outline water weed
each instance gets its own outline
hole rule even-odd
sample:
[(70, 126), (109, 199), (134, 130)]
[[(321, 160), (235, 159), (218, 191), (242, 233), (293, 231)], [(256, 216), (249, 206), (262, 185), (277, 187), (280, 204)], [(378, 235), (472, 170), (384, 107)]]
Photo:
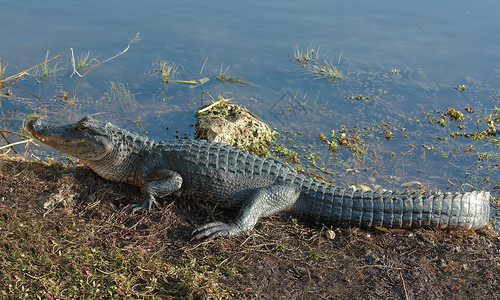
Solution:
[(224, 69), (223, 67), (223, 63), (222, 62), (219, 71), (214, 75), (215, 79), (222, 83), (232, 83), (240, 85), (248, 85), (251, 83), (241, 80), (240, 78), (236, 77), (229, 76), (228, 73), (230, 66)]
[(154, 74), (158, 74), (162, 79), (165, 84), (168, 84), (170, 80), (172, 80), (178, 77), (178, 69), (179, 67), (173, 62), (168, 62), (164, 60), (157, 60), (153, 62), (153, 68), (152, 70)]
[(38, 67), (34, 69), (33, 73), (31, 74), (35, 79), (38, 83), (46, 82), (51, 77), (55, 77), (55, 75), (64, 68), (59, 67), (59, 63), (50, 64), (48, 63), (50, 51), (46, 52), (45, 60), (46, 62), (42, 64)]
[(342, 53), (340, 53), (336, 64), (325, 58), (321, 58), (319, 55), (319, 46), (316, 50), (312, 44), (304, 51), (300, 51), (297, 44), (294, 48), (294, 60), (302, 65), (306, 72), (316, 77), (319, 77), (333, 81), (343, 79), (344, 77), (342, 72), (339, 68), (342, 56)]
[(136, 104), (136, 100), (134, 95), (125, 84), (118, 82), (114, 82), (110, 81), (112, 82), (107, 83), (107, 87), (108, 91), (106, 94), (108, 101), (109, 102), (117, 105), (123, 112), (127, 113), (131, 113), (131, 107)]
[(79, 56), (76, 66), (77, 64), (77, 68), (78, 68), (84, 71), (87, 71), (93, 63), (98, 63), (97, 59), (88, 51), (89, 52), (83, 53)]

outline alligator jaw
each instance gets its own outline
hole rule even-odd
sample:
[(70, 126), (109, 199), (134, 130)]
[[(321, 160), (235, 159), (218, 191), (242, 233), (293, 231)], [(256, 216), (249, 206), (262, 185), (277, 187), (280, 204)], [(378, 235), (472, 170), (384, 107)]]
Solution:
[(27, 130), (39, 141), (51, 147), (75, 157), (85, 160), (98, 160), (105, 156), (110, 150), (110, 148), (105, 137), (89, 133), (84, 130), (79, 130), (79, 126), (91, 118), (85, 118), (74, 124), (62, 124), (47, 122), (37, 118), (29, 121), (26, 126)]

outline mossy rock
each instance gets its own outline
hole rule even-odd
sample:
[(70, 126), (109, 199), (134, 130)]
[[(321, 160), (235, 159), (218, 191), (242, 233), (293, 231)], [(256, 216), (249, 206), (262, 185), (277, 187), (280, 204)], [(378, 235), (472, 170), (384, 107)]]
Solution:
[(242, 107), (234, 104), (229, 104), (227, 99), (222, 99), (212, 104), (201, 108), (197, 113), (197, 120), (195, 124), (195, 139), (201, 139), (223, 143), (254, 153), (262, 155), (268, 153), (268, 148), (274, 140), (276, 133), (265, 123), (257, 118), (253, 113)]

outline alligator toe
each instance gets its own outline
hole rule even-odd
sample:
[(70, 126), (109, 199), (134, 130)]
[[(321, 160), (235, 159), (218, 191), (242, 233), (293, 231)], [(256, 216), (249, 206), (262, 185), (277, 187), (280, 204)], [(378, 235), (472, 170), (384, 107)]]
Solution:
[(228, 224), (221, 222), (212, 222), (203, 225), (199, 227), (194, 230), (193, 234), (197, 234), (192, 239), (201, 239), (210, 240), (219, 237), (229, 236), (236, 235), (240, 234), (242, 231), (236, 224), (232, 223)]
[(145, 209), (149, 212), (151, 211), (151, 207), (154, 205), (157, 209), (158, 208), (160, 207), (158, 203), (153, 196), (149, 196), (140, 204), (132, 204), (131, 207), (131, 212), (134, 213)]

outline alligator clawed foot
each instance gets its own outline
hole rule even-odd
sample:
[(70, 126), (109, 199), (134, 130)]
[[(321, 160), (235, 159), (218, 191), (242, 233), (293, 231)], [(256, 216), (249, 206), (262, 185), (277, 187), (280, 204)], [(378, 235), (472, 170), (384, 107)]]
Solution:
[(151, 211), (151, 207), (154, 205), (156, 208), (160, 208), (160, 207), (158, 203), (153, 196), (149, 196), (140, 204), (132, 204), (131, 207), (131, 213), (134, 213), (145, 209), (149, 212)]
[(196, 234), (192, 239), (200, 239), (211, 240), (218, 237), (230, 236), (240, 234), (243, 230), (239, 228), (236, 224), (232, 223), (228, 224), (221, 222), (212, 222), (203, 225), (195, 229), (192, 234)]

